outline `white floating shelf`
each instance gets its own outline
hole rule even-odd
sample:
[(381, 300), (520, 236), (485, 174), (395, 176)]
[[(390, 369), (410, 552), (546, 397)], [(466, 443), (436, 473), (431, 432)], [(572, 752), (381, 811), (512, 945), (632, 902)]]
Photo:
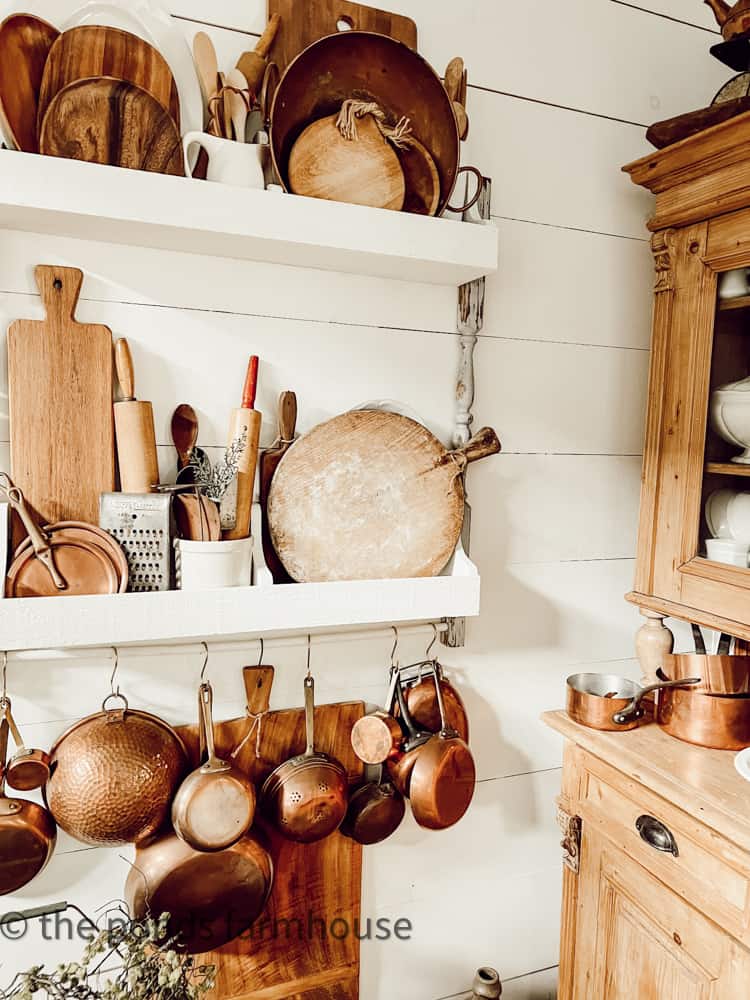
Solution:
[(478, 616), (480, 599), (480, 578), (474, 564), (458, 549), (445, 575), (433, 578), (264, 586), (196, 592), (171, 591), (162, 593), (107, 596), (61, 597), (0, 600), (0, 648), (5, 650), (81, 648), (99, 646), (181, 642), (193, 640), (227, 640), (329, 629), (371, 626), (452, 617)]
[(0, 227), (10, 229), (129, 245), (456, 286), (498, 269), (498, 234), (493, 224), (471, 224), (294, 196), (275, 191), (262, 191), (4, 150), (0, 152)]

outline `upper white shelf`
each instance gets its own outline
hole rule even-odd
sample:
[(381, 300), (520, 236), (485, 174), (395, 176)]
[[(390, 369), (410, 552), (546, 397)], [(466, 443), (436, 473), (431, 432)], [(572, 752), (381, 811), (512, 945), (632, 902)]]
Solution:
[(172, 591), (160, 593), (99, 596), (0, 599), (0, 646), (6, 651), (75, 648), (195, 641), (228, 640), (358, 626), (360, 627), (479, 615), (480, 579), (475, 565), (458, 549), (444, 575), (432, 578), (257, 586), (197, 592)]
[(10, 229), (144, 247), (455, 286), (495, 271), (498, 265), (498, 234), (493, 224), (471, 224), (288, 195), (277, 191), (261, 191), (0, 149), (0, 227)]

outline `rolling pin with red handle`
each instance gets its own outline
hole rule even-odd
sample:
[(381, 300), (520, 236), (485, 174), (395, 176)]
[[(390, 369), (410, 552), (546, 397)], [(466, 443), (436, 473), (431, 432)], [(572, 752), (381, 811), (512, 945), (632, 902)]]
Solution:
[(121, 490), (126, 493), (151, 493), (159, 482), (159, 475), (152, 403), (135, 400), (135, 387), (132, 357), (127, 340), (119, 339), (115, 345), (115, 363), (118, 379), (124, 399), (114, 404), (114, 417)]
[(228, 540), (247, 538), (250, 534), (250, 521), (262, 418), (262, 414), (254, 408), (257, 389), (259, 358), (253, 355), (249, 362), (243, 393), (241, 407), (232, 411), (229, 439), (229, 447), (238, 439), (245, 438), (245, 446), (239, 458), (236, 487), (236, 511), (234, 527), (223, 531), (223, 539)]

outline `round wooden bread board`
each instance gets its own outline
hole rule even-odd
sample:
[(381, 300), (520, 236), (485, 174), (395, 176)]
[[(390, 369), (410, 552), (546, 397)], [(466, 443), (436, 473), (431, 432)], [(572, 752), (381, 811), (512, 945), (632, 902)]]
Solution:
[(454, 458), (426, 427), (402, 415), (374, 410), (355, 410), (320, 425), (294, 443), (281, 461), (273, 480), (268, 503), (268, 521), (274, 547), (291, 578), (299, 582), (426, 577), (438, 575), (450, 559), (460, 535), (464, 513), (463, 464)]
[(180, 134), (170, 114), (146, 91), (132, 84), (114, 79), (100, 78), (79, 81), (68, 86), (58, 93), (49, 105), (40, 132), (39, 146), (42, 154), (179, 176), (184, 176), (184, 161)]

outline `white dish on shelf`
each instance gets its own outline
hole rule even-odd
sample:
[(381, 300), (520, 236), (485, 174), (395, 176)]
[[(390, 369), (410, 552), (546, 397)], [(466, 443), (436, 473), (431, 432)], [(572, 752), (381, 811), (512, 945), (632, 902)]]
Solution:
[(160, 0), (108, 0), (89, 0), (68, 18), (61, 30), (84, 25), (101, 25), (114, 27), (134, 34), (148, 42), (162, 54), (170, 67), (176, 82), (180, 103), (180, 131), (182, 135), (204, 128), (204, 107), (201, 91), (191, 52), (186, 40), (174, 23), (170, 14), (162, 5)]
[(736, 770), (745, 780), (750, 781), (750, 748), (747, 748), (740, 751), (735, 755), (734, 762)]
[(731, 538), (728, 517), (728, 509), (731, 502), (737, 495), (737, 491), (725, 488), (712, 492), (706, 500), (705, 509), (706, 522), (713, 538)]
[(712, 538), (705, 541), (708, 560), (725, 564), (748, 568), (748, 558), (750, 551), (750, 543), (726, 538)]
[(710, 414), (711, 424), (715, 431), (727, 442), (742, 449), (742, 454), (732, 457), (731, 462), (739, 464), (750, 464), (750, 377), (717, 388), (711, 395)]

